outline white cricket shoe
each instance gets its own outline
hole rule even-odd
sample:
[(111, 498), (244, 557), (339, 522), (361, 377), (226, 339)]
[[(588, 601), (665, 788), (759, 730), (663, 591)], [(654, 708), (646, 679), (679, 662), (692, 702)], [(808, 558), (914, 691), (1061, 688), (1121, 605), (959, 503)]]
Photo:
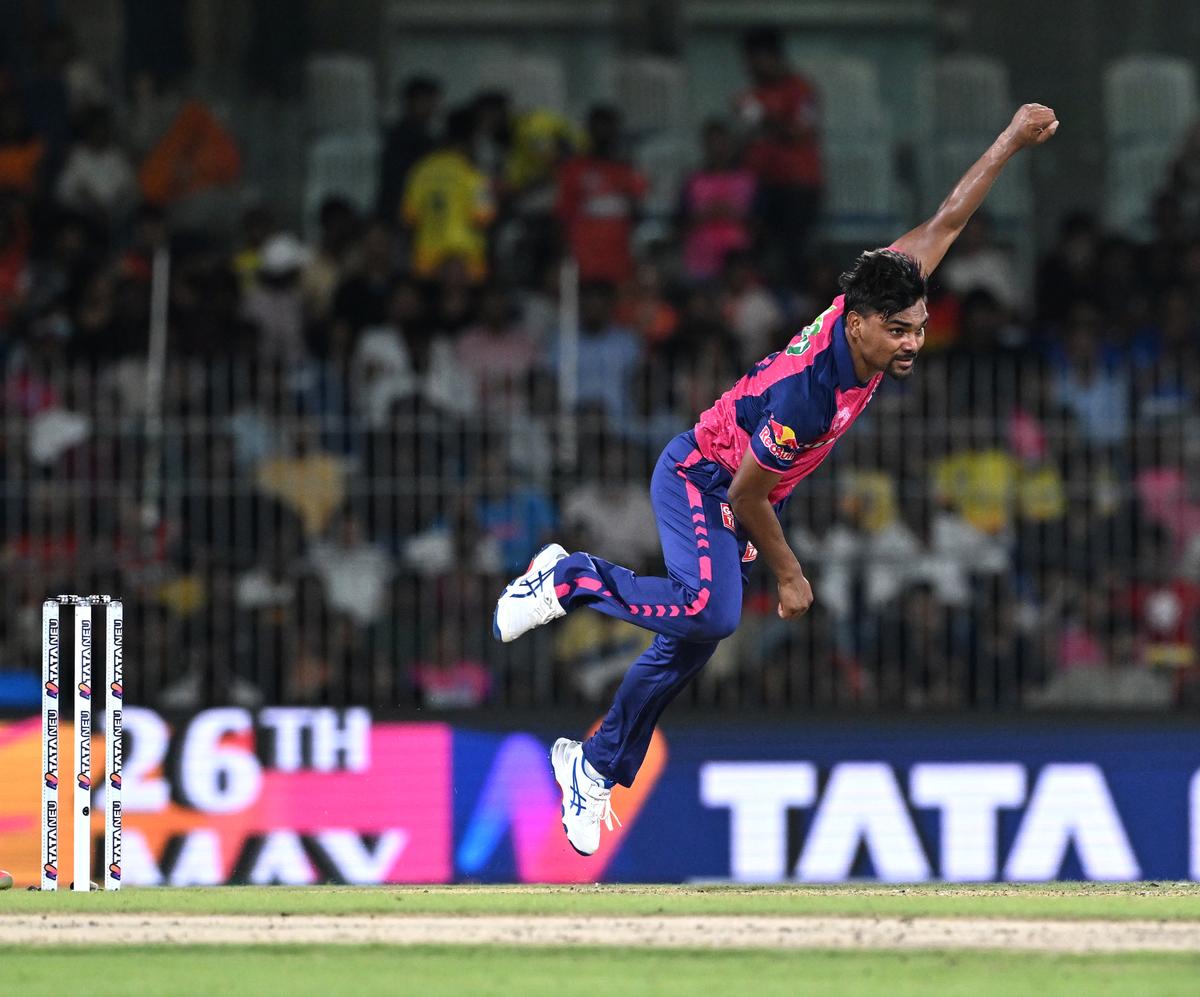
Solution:
[(589, 856), (597, 850), (600, 840), (600, 825), (603, 820), (609, 831), (613, 830), (613, 819), (622, 824), (611, 809), (610, 788), (588, 775), (585, 770), (581, 742), (560, 737), (554, 744), (550, 756), (555, 778), (563, 792), (562, 823), (569, 843), (580, 855)]
[(564, 616), (565, 612), (555, 593), (554, 566), (568, 554), (560, 544), (550, 544), (540, 550), (532, 559), (525, 573), (511, 581), (499, 598), (493, 616), (493, 635), (498, 641), (511, 642), (530, 630)]

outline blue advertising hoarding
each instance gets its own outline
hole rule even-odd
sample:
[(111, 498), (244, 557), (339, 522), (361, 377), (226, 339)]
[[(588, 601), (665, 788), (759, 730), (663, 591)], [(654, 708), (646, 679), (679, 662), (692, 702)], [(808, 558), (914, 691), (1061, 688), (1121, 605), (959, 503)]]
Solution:
[[(1200, 731), (1177, 726), (1160, 730), (1149, 720), (1130, 723), (943, 721), (894, 723), (860, 718), (843, 722), (669, 723), (656, 735), (634, 788), (614, 790), (613, 806), (624, 825), (604, 833), (599, 853), (585, 860), (568, 848), (561, 830), (560, 797), (546, 757), (556, 731), (537, 723), (487, 730), (464, 723), (381, 721), (362, 708), (219, 708), (176, 719), (132, 706), (125, 711), (124, 880), (128, 885), (217, 885), (223, 883), (556, 882), (651, 881), (832, 882), (870, 878), (888, 882), (1200, 879)], [(0, 848), (21, 886), (37, 881), (40, 776), (39, 718), (0, 723)], [(104, 780), (94, 771), (93, 813), (101, 812)]]

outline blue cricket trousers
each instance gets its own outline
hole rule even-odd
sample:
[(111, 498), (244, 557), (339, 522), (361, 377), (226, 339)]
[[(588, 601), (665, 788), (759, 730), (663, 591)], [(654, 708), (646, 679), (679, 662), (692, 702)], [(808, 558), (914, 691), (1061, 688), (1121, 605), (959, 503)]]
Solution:
[(692, 431), (677, 436), (660, 455), (649, 488), (666, 564), (667, 577), (640, 577), (628, 569), (583, 552), (573, 553), (559, 562), (555, 571), (556, 594), (567, 611), (586, 606), (656, 633), (653, 643), (630, 667), (600, 728), (583, 746), (584, 756), (600, 774), (624, 786), (631, 786), (648, 748), (654, 727), (666, 706), (711, 657), (719, 641), (737, 629), (749, 564), (743, 561), (748, 539), (737, 534), (728, 503), (729, 472), (701, 456)]

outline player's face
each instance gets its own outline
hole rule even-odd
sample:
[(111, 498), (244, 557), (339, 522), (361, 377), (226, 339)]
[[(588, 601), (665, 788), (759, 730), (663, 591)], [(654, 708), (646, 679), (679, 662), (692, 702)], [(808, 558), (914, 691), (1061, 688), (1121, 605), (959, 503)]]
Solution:
[(860, 318), (859, 326), (860, 330), (859, 343), (863, 358), (872, 371), (883, 371), (895, 379), (904, 379), (912, 373), (916, 358), (924, 343), (928, 313), (925, 301), (921, 299), (907, 309), (886, 317), (878, 313)]

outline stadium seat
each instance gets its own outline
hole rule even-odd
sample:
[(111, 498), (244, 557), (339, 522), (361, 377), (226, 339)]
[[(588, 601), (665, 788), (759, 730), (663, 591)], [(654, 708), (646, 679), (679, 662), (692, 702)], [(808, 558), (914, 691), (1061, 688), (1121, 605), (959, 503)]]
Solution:
[(877, 65), (869, 60), (852, 58), (826, 58), (810, 57), (798, 61), (796, 68), (819, 88), (821, 100), (821, 128), (824, 139), (835, 142), (862, 135), (864, 131), (874, 132), (884, 126), (886, 116), (881, 99)]
[(495, 51), (478, 64), (476, 78), (478, 90), (496, 89), (505, 92), (511, 97), (514, 110), (518, 112), (537, 110), (550, 110), (561, 114), (567, 112), (567, 88), (563, 64), (557, 57), (521, 53), (514, 50), (506, 52)]
[(1014, 110), (1006, 67), (999, 60), (966, 54), (941, 58), (918, 74), (918, 105), (927, 115), (918, 122), (918, 133), (928, 136), (973, 138), (981, 133), (992, 136), (1008, 122)]
[(823, 206), (823, 236), (831, 242), (839, 243), (887, 241), (897, 234), (900, 226), (891, 156), (881, 156), (876, 145), (867, 146), (859, 142), (827, 139), (823, 144), (822, 155), (826, 181)]
[(1146, 141), (1114, 145), (1109, 150), (1105, 181), (1105, 222), (1111, 228), (1136, 238), (1150, 237), (1150, 213), (1155, 195), (1163, 189), (1178, 148), (1175, 143)]
[(1196, 120), (1198, 112), (1195, 68), (1185, 59), (1154, 55), (1133, 55), (1112, 62), (1104, 72), (1104, 113), (1108, 156), (1105, 183), (1105, 222), (1112, 228), (1139, 239), (1149, 235), (1149, 215), (1152, 199), (1166, 182), (1170, 165), (1189, 126)]
[(679, 62), (653, 57), (622, 58), (607, 61), (601, 68), (601, 87), (621, 110), (626, 130), (636, 139), (663, 133), (677, 132), (688, 120), (687, 74), (684, 66)]
[(365, 132), (377, 128), (379, 115), (375, 86), (375, 72), (370, 60), (348, 54), (330, 53), (310, 57), (305, 65), (306, 123), (311, 133), (318, 135)]
[(361, 211), (368, 212), (373, 208), (376, 199), (378, 175), (379, 140), (375, 132), (327, 136), (314, 140), (308, 148), (304, 206), (305, 232), (310, 235), (315, 234), (319, 209), (322, 202), (327, 196), (338, 195), (345, 197)]
[[(1021, 278), (1027, 285), (1032, 279), (1036, 250), (1031, 160), (1027, 157), (1019, 157), (1010, 161), (988, 195), (985, 209), (991, 219), (996, 236), (1011, 248)], [(995, 133), (981, 133), (973, 138), (944, 138), (935, 140), (925, 157), (926, 172), (922, 185), (926, 213), (932, 213), (947, 193), (995, 138)]]
[(678, 207), (681, 184), (685, 174), (694, 164), (693, 147), (671, 136), (660, 136), (638, 143), (634, 148), (633, 157), (636, 164), (649, 180), (650, 189), (642, 205), (646, 215), (657, 218), (664, 218), (673, 214)]
[(1116, 60), (1104, 72), (1104, 110), (1106, 130), (1110, 143), (1176, 142), (1197, 116), (1196, 73), (1191, 62), (1181, 58), (1147, 55), (1135, 55)]

